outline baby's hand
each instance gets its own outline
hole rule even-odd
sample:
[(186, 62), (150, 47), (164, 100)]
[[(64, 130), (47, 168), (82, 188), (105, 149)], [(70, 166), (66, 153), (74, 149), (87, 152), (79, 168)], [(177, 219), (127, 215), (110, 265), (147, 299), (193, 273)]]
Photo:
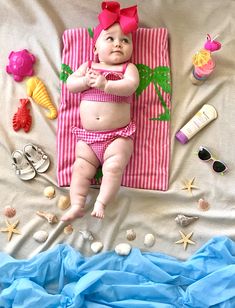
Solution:
[(101, 74), (98, 72), (91, 69), (89, 69), (86, 75), (87, 81), (89, 86), (93, 88), (104, 90), (105, 87), (107, 82), (106, 78)]

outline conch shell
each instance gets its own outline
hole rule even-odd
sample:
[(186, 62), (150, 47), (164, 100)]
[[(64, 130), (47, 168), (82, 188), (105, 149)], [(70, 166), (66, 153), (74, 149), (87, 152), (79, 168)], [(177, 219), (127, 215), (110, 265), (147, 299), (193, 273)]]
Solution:
[(46, 219), (47, 220), (49, 224), (54, 224), (58, 222), (58, 219), (56, 215), (55, 214), (42, 211), (37, 211), (36, 214), (41, 217)]
[(177, 222), (180, 226), (185, 227), (192, 223), (193, 222), (199, 219), (199, 217), (193, 216), (188, 216), (180, 214), (175, 218), (176, 224)]
[(57, 116), (57, 110), (53, 103), (52, 102), (45, 86), (41, 80), (37, 77), (36, 76), (29, 78), (27, 82), (27, 95), (33, 98), (34, 101), (38, 104), (47, 109), (49, 109), (49, 113), (46, 116), (50, 119), (55, 119)]

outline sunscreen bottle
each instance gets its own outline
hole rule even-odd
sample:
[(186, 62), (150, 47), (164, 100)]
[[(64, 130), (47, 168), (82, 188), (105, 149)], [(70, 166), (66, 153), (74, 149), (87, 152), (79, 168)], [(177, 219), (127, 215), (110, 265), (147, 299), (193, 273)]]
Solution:
[(202, 107), (188, 122), (177, 132), (175, 136), (178, 141), (183, 144), (187, 143), (192, 137), (208, 124), (213, 120), (217, 118), (217, 111), (212, 105), (206, 104), (202, 106)]

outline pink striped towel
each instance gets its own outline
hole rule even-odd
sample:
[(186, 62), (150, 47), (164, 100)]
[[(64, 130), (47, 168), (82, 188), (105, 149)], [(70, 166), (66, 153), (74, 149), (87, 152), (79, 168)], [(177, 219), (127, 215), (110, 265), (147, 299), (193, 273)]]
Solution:
[[(139, 28), (136, 35), (133, 57), (131, 61), (137, 65), (140, 75), (140, 85), (134, 98), (132, 112), (133, 120), (136, 124), (137, 129), (134, 146), (134, 152), (123, 176), (122, 183), (123, 186), (155, 190), (168, 190), (168, 185), (170, 154), (170, 92), (168, 40), (168, 34), (167, 30), (162, 28), (154, 29)], [(80, 127), (79, 108), (80, 94), (73, 94), (68, 92), (66, 84), (61, 82), (61, 102), (59, 112), (57, 132), (57, 151), (58, 155), (57, 168), (57, 176), (59, 186), (69, 186), (71, 178), (71, 171), (75, 156), (76, 137), (71, 131), (71, 127), (75, 126)], [(90, 59), (94, 60), (92, 42), (87, 29), (83, 28), (66, 30), (63, 35), (63, 42), (64, 46), (62, 56), (62, 62), (69, 70), (74, 71), (84, 62)]]

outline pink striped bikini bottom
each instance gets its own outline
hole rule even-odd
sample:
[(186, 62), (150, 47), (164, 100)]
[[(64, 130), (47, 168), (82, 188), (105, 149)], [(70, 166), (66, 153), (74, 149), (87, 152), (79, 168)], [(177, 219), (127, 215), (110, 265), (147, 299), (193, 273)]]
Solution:
[(87, 143), (92, 149), (101, 163), (102, 165), (103, 161), (104, 153), (109, 144), (114, 140), (120, 137), (129, 138), (133, 139), (136, 130), (136, 126), (134, 122), (131, 121), (128, 125), (122, 128), (117, 129), (108, 131), (88, 131), (84, 129), (75, 127), (72, 128), (72, 133), (76, 135), (77, 137), (77, 141), (81, 140)]

